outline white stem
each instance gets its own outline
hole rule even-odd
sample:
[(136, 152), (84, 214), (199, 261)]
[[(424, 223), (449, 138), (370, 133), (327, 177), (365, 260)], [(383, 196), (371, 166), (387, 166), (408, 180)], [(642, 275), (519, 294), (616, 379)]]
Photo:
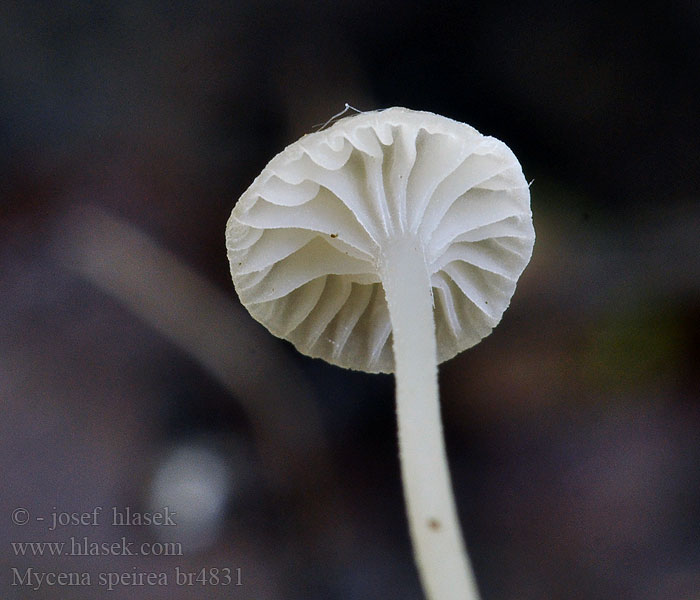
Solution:
[(479, 600), (478, 591), (463, 541), (455, 507), (442, 432), (437, 375), (437, 355), (430, 279), (422, 245), (418, 238), (405, 238), (391, 244), (383, 253), (380, 269), (393, 330), (398, 428), (402, 476), (410, 530), (419, 574), (428, 600)]

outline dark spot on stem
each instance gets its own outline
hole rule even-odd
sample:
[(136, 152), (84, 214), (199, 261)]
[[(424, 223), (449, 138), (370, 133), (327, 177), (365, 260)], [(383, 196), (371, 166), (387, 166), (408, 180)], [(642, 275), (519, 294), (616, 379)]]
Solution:
[(331, 236), (329, 237), (333, 238), (337, 238), (339, 234), (337, 233), (333, 233), (329, 235)]
[(428, 527), (433, 530), (436, 531), (440, 529), (441, 525), (440, 521), (436, 518), (432, 518), (428, 520)]

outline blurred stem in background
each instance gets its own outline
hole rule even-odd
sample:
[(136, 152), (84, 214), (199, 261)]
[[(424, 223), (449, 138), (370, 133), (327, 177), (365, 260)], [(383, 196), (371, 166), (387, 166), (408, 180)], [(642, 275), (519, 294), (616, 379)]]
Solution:
[[(246, 413), (269, 488), (275, 493), (295, 495), (300, 535), (308, 538), (311, 548), (333, 539), (335, 555), (343, 557), (336, 545), (352, 536), (327, 533), (326, 527), (337, 529), (339, 523), (347, 524), (349, 520), (336, 518), (340, 510), (334, 472), (316, 403), (316, 392), (303, 372), (288, 358), (279, 342), (267, 335), (256, 335), (258, 327), (233, 299), (224, 294), (137, 228), (90, 204), (70, 209), (62, 221), (53, 248), (60, 262), (115, 298), (199, 363), (203, 369), (223, 385)], [(321, 506), (328, 519), (309, 513)]]

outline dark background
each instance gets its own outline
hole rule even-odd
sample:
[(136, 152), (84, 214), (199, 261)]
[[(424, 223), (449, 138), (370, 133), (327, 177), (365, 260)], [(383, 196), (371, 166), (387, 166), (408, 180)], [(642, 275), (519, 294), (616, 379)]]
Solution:
[[(349, 104), (363, 111), (397, 105), (445, 114), (505, 141), (520, 159), (531, 188), (537, 240), (533, 256), (503, 321), (489, 338), (441, 367), (443, 417), (458, 506), (484, 600), (680, 600), (700, 598), (700, 412), (698, 371), (699, 320), (700, 5), (690, 0), (668, 3), (511, 2), (507, 3), (349, 2), (4, 2), (0, 3), (0, 594), (4, 598), (62, 598), (421, 599), (407, 532), (397, 460), (392, 378), (348, 372), (302, 356), (261, 329), (239, 305), (228, 274), (222, 231), (236, 199), (275, 153)], [(11, 542), (66, 541), (72, 536), (94, 542), (181, 542), (184, 556), (21, 557)], [(112, 506), (144, 512), (168, 506), (178, 511), (177, 527), (113, 527), (107, 523)], [(91, 573), (91, 587), (13, 586), (13, 569)], [(176, 586), (174, 567), (191, 572), (240, 567), (241, 586)], [(101, 523), (46, 530), (53, 511), (84, 512), (103, 506)], [(168, 586), (134, 585), (137, 573), (168, 572)], [(110, 592), (97, 584), (99, 572), (127, 573), (126, 581)], [(30, 523), (12, 524), (13, 510), (27, 508)]]

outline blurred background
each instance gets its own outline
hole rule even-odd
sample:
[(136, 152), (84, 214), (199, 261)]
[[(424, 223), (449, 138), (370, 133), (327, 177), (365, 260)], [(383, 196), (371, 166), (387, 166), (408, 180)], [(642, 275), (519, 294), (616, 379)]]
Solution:
[[(700, 598), (700, 408), (698, 367), (700, 311), (700, 166), (700, 4), (689, 0), (670, 3), (346, 1), (24, 2), (0, 2), (0, 596), (4, 599), (152, 599), (231, 598), (273, 600), (422, 598), (407, 531), (397, 457), (392, 378), (349, 372), (304, 357), (263, 330), (240, 306), (229, 278), (223, 229), (235, 201), (274, 154), (342, 109), (346, 102), (363, 111), (396, 105), (442, 113), (505, 141), (520, 159), (531, 188), (537, 239), (533, 258), (500, 325), (482, 343), (440, 367), (446, 438), (459, 511), (484, 600), (683, 600)], [(70, 542), (71, 538), (101, 544), (130, 541), (145, 551), (135, 556), (36, 556), (19, 542)], [(111, 526), (112, 511), (154, 512), (175, 510), (177, 526)], [(89, 573), (90, 586), (27, 585), (26, 571)], [(53, 513), (85, 513), (103, 507), (100, 520), (49, 529)], [(109, 592), (99, 574), (114, 574), (119, 580)], [(193, 578), (176, 581), (176, 568)]]

